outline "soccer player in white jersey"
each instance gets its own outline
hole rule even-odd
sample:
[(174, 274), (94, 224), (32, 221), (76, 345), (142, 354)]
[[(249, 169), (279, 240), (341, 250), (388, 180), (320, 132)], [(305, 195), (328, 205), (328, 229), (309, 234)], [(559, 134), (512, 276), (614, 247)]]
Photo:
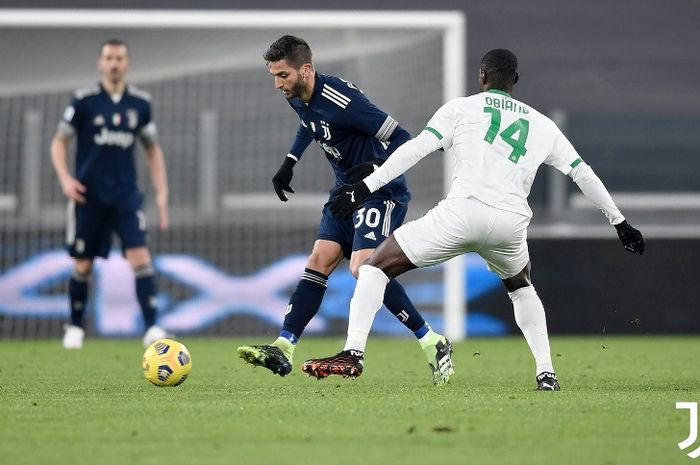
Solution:
[[(496, 49), (486, 53), (481, 62), (479, 80), (481, 93), (449, 101), (436, 112), (423, 132), (397, 149), (385, 163), (361, 182), (346, 186), (331, 208), (333, 213), (342, 218), (352, 213), (368, 195), (408, 169), (431, 152), (445, 149), (454, 159), (454, 175), (448, 196), (423, 217), (399, 227), (374, 252), (360, 268), (357, 285), (351, 302), (348, 332), (345, 350), (364, 350), (375, 313), (380, 308), (386, 282), (409, 270), (438, 264), (464, 253), (477, 252), (503, 281), (514, 307), (515, 319), (526, 339), (536, 361), (537, 390), (561, 390), (552, 363), (543, 305), (530, 280), (530, 262), (527, 241), (527, 229), (532, 213), (527, 200), (536, 172), (542, 163), (550, 165), (572, 178), (586, 197), (599, 207), (616, 230), (624, 248), (630, 252), (642, 254), (646, 243), (641, 233), (626, 221), (601, 181), (551, 120), (528, 105), (510, 97), (512, 87), (518, 80), (516, 56), (508, 50)], [(318, 378), (341, 370), (329, 366), (336, 359), (330, 357), (305, 361), (303, 371)]]

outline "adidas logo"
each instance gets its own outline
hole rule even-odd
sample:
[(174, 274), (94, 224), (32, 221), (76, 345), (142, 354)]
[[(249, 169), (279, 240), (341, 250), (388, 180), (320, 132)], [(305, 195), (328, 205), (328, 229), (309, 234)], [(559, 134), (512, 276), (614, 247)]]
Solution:
[(363, 236), (366, 238), (369, 239), (376, 241), (377, 239), (375, 233), (372, 231), (371, 231)]

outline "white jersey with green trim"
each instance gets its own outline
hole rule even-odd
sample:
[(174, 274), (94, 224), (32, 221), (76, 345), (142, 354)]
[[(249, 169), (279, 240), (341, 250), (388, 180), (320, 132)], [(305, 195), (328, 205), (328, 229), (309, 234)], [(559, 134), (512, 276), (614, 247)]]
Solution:
[(449, 101), (438, 110), (427, 124), (426, 130), (439, 139), (440, 146), (452, 156), (454, 165), (453, 177), (447, 198), (466, 198), (471, 197), (491, 206), (531, 217), (532, 213), (527, 201), (538, 168), (543, 163), (553, 166), (566, 175), (582, 160), (572, 145), (553, 121), (528, 105), (499, 90), (491, 90), (467, 97), (457, 98)]

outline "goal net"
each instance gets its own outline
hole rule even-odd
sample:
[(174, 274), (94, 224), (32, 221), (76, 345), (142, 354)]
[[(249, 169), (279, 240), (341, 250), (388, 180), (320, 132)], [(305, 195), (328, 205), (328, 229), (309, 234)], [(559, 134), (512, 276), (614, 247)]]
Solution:
[[(420, 131), (434, 111), (447, 99), (464, 94), (465, 24), (461, 13), (391, 12), (209, 12), (4, 10), (0, 16), (0, 48), (4, 58), (0, 90), (0, 335), (16, 337), (54, 336), (68, 314), (64, 285), (71, 268), (63, 247), (66, 202), (50, 164), (48, 148), (58, 120), (75, 89), (95, 84), (99, 78), (95, 65), (100, 43), (115, 36), (129, 42), (132, 66), (128, 81), (149, 92), (168, 168), (172, 225), (169, 231), (159, 232), (143, 155), (138, 157), (150, 230), (150, 246), (159, 273), (161, 321), (174, 332), (214, 334), (258, 334), (276, 331), (314, 240), (322, 205), (333, 182), (331, 168), (316, 145), (309, 146), (291, 182), (297, 192), (288, 203), (278, 202), (270, 181), (293, 141), (299, 121), (276, 89), (261, 57), (270, 43), (287, 32), (305, 38), (312, 48), (316, 70), (352, 81), (413, 135)], [(92, 300), (88, 315), (88, 331), (108, 335), (133, 335), (142, 330), (131, 278), (116, 241), (109, 261), (98, 261), (91, 289)], [(443, 308), (450, 308), (447, 332), (457, 339), (464, 333), (464, 266), (458, 260), (442, 268), (411, 273), (401, 280), (435, 327), (443, 327)], [(409, 217), (418, 217), (442, 198), (448, 169), (443, 156), (427, 157), (407, 178), (413, 195)], [(324, 305), (309, 331), (343, 332), (355, 280), (344, 267), (332, 275)], [(398, 334), (406, 330), (380, 312), (377, 331)]]

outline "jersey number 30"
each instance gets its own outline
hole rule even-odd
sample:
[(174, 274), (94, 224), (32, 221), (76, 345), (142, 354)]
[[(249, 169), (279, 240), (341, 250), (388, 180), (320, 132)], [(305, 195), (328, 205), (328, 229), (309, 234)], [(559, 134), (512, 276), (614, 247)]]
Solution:
[[(500, 132), (500, 136), (504, 142), (512, 147), (512, 151), (508, 157), (509, 160), (517, 164), (520, 157), (524, 156), (527, 151), (525, 146), (529, 131), (529, 120), (520, 118)], [(491, 145), (499, 133), (501, 122), (501, 113), (499, 109), (488, 107), (484, 107), (484, 112), (491, 114), (491, 121), (490, 126), (484, 138)], [(517, 134), (517, 138), (513, 137)]]
[(361, 226), (364, 221), (368, 227), (372, 228), (377, 227), (381, 219), (381, 213), (377, 208), (373, 208), (367, 209), (364, 207), (357, 210), (357, 221), (354, 223), (354, 227), (357, 228)]

